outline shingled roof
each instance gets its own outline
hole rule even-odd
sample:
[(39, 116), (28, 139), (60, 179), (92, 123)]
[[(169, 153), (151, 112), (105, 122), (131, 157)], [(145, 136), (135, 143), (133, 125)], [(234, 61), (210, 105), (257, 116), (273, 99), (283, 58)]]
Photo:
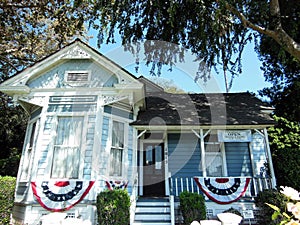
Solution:
[(274, 121), (266, 111), (270, 111), (272, 108), (261, 100), (249, 93), (228, 93), (206, 94), (172, 94), (164, 92), (153, 92), (147, 94), (146, 101), (146, 110), (140, 111), (136, 120), (132, 125), (137, 126), (145, 126), (149, 125), (153, 126), (170, 125), (202, 126), (207, 125), (262, 125), (266, 126), (274, 124)]

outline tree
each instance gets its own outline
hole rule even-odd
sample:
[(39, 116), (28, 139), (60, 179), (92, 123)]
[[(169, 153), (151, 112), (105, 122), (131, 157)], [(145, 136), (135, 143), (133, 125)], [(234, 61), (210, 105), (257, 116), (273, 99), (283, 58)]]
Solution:
[[(256, 0), (211, 0), (163, 1), (159, 0), (143, 1), (136, 0), (126, 1), (108, 1), (100, 1), (96, 4), (90, 18), (90, 25), (98, 31), (99, 42), (115, 42), (115, 34), (118, 30), (126, 49), (134, 51), (131, 44), (142, 40), (161, 40), (171, 43), (179, 44), (179, 46), (169, 45), (162, 46), (160, 50), (153, 51), (153, 44), (147, 42), (144, 47), (146, 52), (146, 58), (148, 62), (157, 63), (159, 69), (161, 63), (172, 66), (176, 60), (184, 60), (183, 48), (188, 48), (200, 59), (199, 68), (196, 79), (209, 80), (210, 73), (201, 73), (206, 67), (211, 68), (221, 64), (225, 79), (227, 92), (232, 84), (232, 78), (242, 72), (241, 56), (245, 45), (255, 38), (258, 49), (260, 36), (271, 38), (298, 62), (300, 61), (300, 44), (293, 37), (291, 30), (285, 28), (287, 7), (298, 9), (297, 13), (290, 15), (296, 19), (295, 25), (299, 26), (299, 3), (295, 0), (272, 0), (268, 1)], [(231, 73), (231, 81), (227, 80), (227, 72)]]
[[(257, 51), (263, 64), (262, 68), (266, 80), (272, 83), (272, 86), (261, 91), (261, 94), (270, 98), (271, 104), (275, 106), (275, 111), (276, 115), (284, 117), (291, 121), (296, 121), (300, 122), (300, 110), (299, 106), (300, 86), (300, 63), (283, 49), (283, 47), (267, 36), (262, 35), (260, 41)], [(280, 2), (286, 6), (282, 8), (281, 13), (282, 26), (284, 30), (288, 30), (291, 37), (293, 37), (296, 42), (300, 43), (300, 38), (299, 34), (300, 30), (299, 20), (300, 10), (300, 1), (294, 0)]]
[(276, 126), (269, 129), (270, 145), (271, 146), (273, 162), (278, 186), (289, 186), (294, 188), (298, 190), (300, 189), (300, 180), (298, 179), (300, 175), (299, 164), (300, 166), (300, 127), (299, 123), (292, 122), (282, 117), (274, 117), (278, 124)]
[[(86, 4), (76, 5), (74, 1), (54, 0), (30, 0), (24, 1), (6, 0), (2, 0), (0, 6), (0, 83), (5, 80), (57, 50), (73, 40), (75, 35), (80, 36), (85, 35), (84, 21), (88, 8)], [(25, 133), (27, 116), (20, 106), (14, 106), (11, 98), (0, 92), (0, 144), (1, 148), (0, 155), (0, 175), (9, 175), (16, 176)]]

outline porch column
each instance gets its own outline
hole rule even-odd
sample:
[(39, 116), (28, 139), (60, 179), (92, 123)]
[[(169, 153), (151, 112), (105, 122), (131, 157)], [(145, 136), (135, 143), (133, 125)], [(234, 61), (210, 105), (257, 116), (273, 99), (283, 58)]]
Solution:
[(271, 178), (272, 186), (274, 189), (276, 186), (276, 179), (273, 166), (272, 157), (269, 143), (267, 130), (268, 129), (264, 128), (264, 135), (266, 144), (266, 148), (268, 157), (268, 161), (269, 165)]
[(205, 148), (204, 137), (205, 137), (203, 133), (203, 129), (200, 129), (200, 137), (201, 153), (201, 165), (202, 169), (203, 177), (206, 177), (207, 175), (206, 167), (205, 158)]

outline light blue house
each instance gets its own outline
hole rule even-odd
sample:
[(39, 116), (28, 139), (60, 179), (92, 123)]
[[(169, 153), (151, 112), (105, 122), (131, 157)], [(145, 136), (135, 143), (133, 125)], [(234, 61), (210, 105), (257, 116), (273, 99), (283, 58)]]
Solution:
[(252, 199), (260, 190), (275, 187), (276, 183), (268, 141), (267, 128), (275, 124), (269, 115), (271, 108), (249, 93), (215, 94), (172, 94), (164, 92), (162, 88), (143, 77), (137, 78), (78, 39), (62, 49), (23, 71), (1, 84), (0, 91), (12, 96), (28, 113), (28, 126), (17, 181), (14, 210), (12, 217), (13, 221), (31, 225), (39, 224), (42, 216), (54, 212), (64, 211), (68, 217), (80, 217), (85, 221), (96, 224), (96, 211), (95, 202), (97, 194), (106, 189), (127, 188), (132, 200), (131, 213), (131, 224), (175, 224), (176, 220), (180, 220), (178, 196), (183, 191), (202, 193), (206, 198), (207, 215), (211, 217), (231, 207), (241, 210), (256, 210)]

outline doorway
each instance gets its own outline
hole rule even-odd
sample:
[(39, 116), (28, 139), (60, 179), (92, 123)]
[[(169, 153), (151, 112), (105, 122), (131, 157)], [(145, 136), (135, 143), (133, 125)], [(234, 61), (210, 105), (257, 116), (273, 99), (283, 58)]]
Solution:
[(164, 144), (162, 143), (144, 143), (143, 146), (143, 195), (146, 196), (165, 196), (165, 175), (164, 152)]

